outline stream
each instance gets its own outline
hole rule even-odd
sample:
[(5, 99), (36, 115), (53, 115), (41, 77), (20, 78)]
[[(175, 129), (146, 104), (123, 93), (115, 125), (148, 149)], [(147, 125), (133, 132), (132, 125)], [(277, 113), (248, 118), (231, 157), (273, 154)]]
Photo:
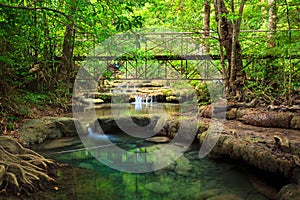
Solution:
[[(157, 144), (146, 141), (146, 138), (139, 138), (128, 135), (120, 130), (116, 132), (110, 132), (101, 139), (105, 140), (109, 140), (115, 145), (127, 152), (136, 152), (133, 154), (120, 154), (110, 150), (110, 148), (101, 146), (89, 147), (89, 150), (85, 147), (79, 137), (65, 138), (47, 141), (36, 150), (46, 156), (52, 158), (61, 163), (68, 164), (80, 169), (86, 169), (92, 171), (92, 175), (88, 174), (82, 174), (76, 180), (76, 185), (72, 190), (77, 199), (139, 199), (206, 199), (213, 197), (216, 199), (229, 199), (264, 200), (268, 199), (255, 190), (250, 180), (251, 173), (244, 167), (229, 163), (212, 161), (207, 158), (200, 159), (198, 156), (200, 148), (198, 144), (193, 143), (185, 153), (178, 159), (171, 164), (162, 169), (145, 173), (130, 173), (113, 169), (99, 161), (94, 156), (96, 155), (108, 163), (116, 159), (123, 164), (132, 164), (132, 160), (139, 161), (148, 159), (139, 155), (137, 152), (148, 151), (162, 148), (165, 144)], [(147, 113), (151, 110), (157, 112), (161, 109), (166, 110), (166, 113), (173, 113), (178, 111), (178, 105), (155, 104), (151, 109), (148, 104), (145, 109), (132, 104), (127, 107), (134, 112)], [(109, 114), (109, 106), (105, 106), (97, 110), (97, 115), (103, 116)], [(63, 194), (57, 193), (59, 199), (69, 199)]]

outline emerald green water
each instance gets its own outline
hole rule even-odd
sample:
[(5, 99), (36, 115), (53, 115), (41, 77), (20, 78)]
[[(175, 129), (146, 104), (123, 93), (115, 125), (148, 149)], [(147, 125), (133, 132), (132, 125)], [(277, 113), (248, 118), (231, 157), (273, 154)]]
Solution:
[[(125, 150), (125, 153), (116, 153), (109, 146), (103, 147), (97, 147), (97, 141), (91, 141), (95, 143), (95, 148), (86, 149), (79, 138), (64, 138), (44, 143), (39, 151), (48, 157), (52, 157), (59, 162), (69, 164), (75, 167), (89, 169), (92, 173), (80, 174), (74, 174), (75, 178), (75, 183), (70, 186), (72, 190), (72, 198), (60, 191), (56, 192), (60, 199), (97, 200), (101, 199), (148, 200), (157, 200), (161, 199), (166, 200), (182, 199), (186, 200), (195, 199), (225, 199), (265, 200), (266, 198), (258, 193), (253, 187), (250, 181), (251, 174), (245, 169), (235, 165), (217, 162), (205, 158), (201, 160), (198, 156), (200, 146), (194, 143), (180, 158), (161, 170), (145, 173), (140, 173), (136, 174), (115, 170), (101, 163), (93, 155), (108, 162), (115, 161), (118, 163), (125, 164), (130, 167), (142, 167), (136, 164), (150, 161), (143, 152), (162, 148), (165, 144), (155, 144), (148, 142), (143, 138), (132, 137), (122, 132), (117, 133), (111, 132), (114, 135), (108, 135), (108, 139), (115, 145)], [(145, 104), (137, 109), (135, 104), (128, 104), (114, 105), (121, 115), (125, 113), (145, 114), (160, 114), (164, 113), (167, 115), (179, 112), (178, 104), (156, 104)], [(97, 108), (97, 117), (111, 115), (111, 105), (104, 105)], [(224, 197), (218, 197), (218, 195), (228, 195)], [(175, 148), (183, 148), (179, 146)]]
[[(141, 174), (135, 174), (118, 171), (110, 168), (97, 160), (86, 150), (75, 150), (84, 148), (79, 139), (75, 138), (66, 142), (66, 140), (60, 141), (52, 141), (56, 144), (61, 143), (69, 144), (68, 148), (51, 148), (51, 150), (44, 151), (43, 154), (55, 158), (57, 161), (92, 170), (95, 173), (80, 176), (77, 180), (76, 187), (73, 188), (76, 193), (77, 199), (93, 200), (94, 199), (152, 199), (207, 199), (207, 197), (217, 196), (219, 194), (233, 194), (248, 200), (259, 200), (267, 199), (256, 192), (253, 187), (250, 181), (248, 172), (241, 168), (234, 165), (223, 163), (219, 163), (206, 159), (198, 159), (199, 146), (194, 145), (178, 160), (172, 165), (158, 171)], [(121, 147), (127, 149), (133, 149), (137, 147), (146, 146), (150, 148), (153, 144), (145, 142), (141, 139), (137, 140), (125, 135), (115, 135), (110, 138)], [(188, 161), (188, 169), (184, 166)], [(97, 150), (101, 151), (101, 147)], [(72, 152), (64, 152), (70, 150)]]

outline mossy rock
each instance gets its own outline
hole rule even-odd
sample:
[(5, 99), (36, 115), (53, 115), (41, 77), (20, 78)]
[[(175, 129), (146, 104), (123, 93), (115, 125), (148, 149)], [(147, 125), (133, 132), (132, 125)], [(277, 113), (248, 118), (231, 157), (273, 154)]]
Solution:
[(59, 138), (63, 136), (76, 136), (78, 135), (77, 130), (75, 126), (76, 121), (72, 118), (68, 118), (60, 117), (59, 118), (53, 117), (44, 117), (44, 118), (29, 120), (22, 124), (18, 132), (19, 132), (20, 140), (19, 140), (24, 146), (28, 146), (31, 144), (41, 143), (45, 140), (48, 139), (52, 139)]
[(222, 192), (222, 190), (220, 189), (210, 189), (208, 190), (202, 191), (197, 194), (194, 195), (194, 199), (197, 200), (195, 199), (200, 200), (205, 200), (210, 198), (216, 196), (220, 195)]

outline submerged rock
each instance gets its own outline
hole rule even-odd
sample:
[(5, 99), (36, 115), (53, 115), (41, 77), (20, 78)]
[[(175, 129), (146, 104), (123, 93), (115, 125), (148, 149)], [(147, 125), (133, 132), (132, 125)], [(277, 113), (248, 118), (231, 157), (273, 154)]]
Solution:
[(255, 176), (251, 175), (252, 176), (249, 176), (255, 190), (259, 192), (259, 193), (268, 198), (273, 200), (277, 199), (277, 197), (278, 191), (273, 187), (262, 180)]
[(209, 200), (242, 200), (244, 199), (236, 195), (232, 194), (222, 194), (217, 196), (216, 196), (206, 199)]
[(181, 157), (177, 160), (176, 161), (175, 173), (179, 175), (185, 176), (189, 176), (190, 174), (191, 169), (192, 171), (192, 165), (190, 161), (185, 157), (183, 156)]
[(194, 196), (194, 199), (197, 200), (195, 199), (200, 200), (205, 200), (210, 198), (221, 194), (222, 192), (222, 190), (220, 189), (208, 189), (210, 190), (206, 190), (199, 193)]
[(154, 193), (163, 194), (169, 193), (171, 191), (169, 187), (166, 185), (161, 184), (157, 182), (152, 182), (145, 184), (145, 188), (150, 191)]

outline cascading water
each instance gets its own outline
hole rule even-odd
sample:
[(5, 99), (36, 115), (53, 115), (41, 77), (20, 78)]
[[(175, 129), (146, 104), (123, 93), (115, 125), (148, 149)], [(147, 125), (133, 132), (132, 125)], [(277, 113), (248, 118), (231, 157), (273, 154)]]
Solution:
[(137, 95), (135, 95), (135, 103), (134, 101), (135, 105), (135, 110), (141, 110), (142, 109), (143, 99), (141, 96)]
[(150, 104), (150, 107), (154, 102), (155, 104), (155, 96), (151, 95), (142, 95), (137, 93), (137, 90), (135, 85), (131, 86), (130, 85), (122, 86), (118, 85), (114, 90), (110, 89), (109, 93), (124, 93), (128, 95), (133, 94), (134, 94), (134, 100), (133, 104), (135, 104), (135, 110), (142, 110), (143, 106), (143, 103), (147, 108)]

